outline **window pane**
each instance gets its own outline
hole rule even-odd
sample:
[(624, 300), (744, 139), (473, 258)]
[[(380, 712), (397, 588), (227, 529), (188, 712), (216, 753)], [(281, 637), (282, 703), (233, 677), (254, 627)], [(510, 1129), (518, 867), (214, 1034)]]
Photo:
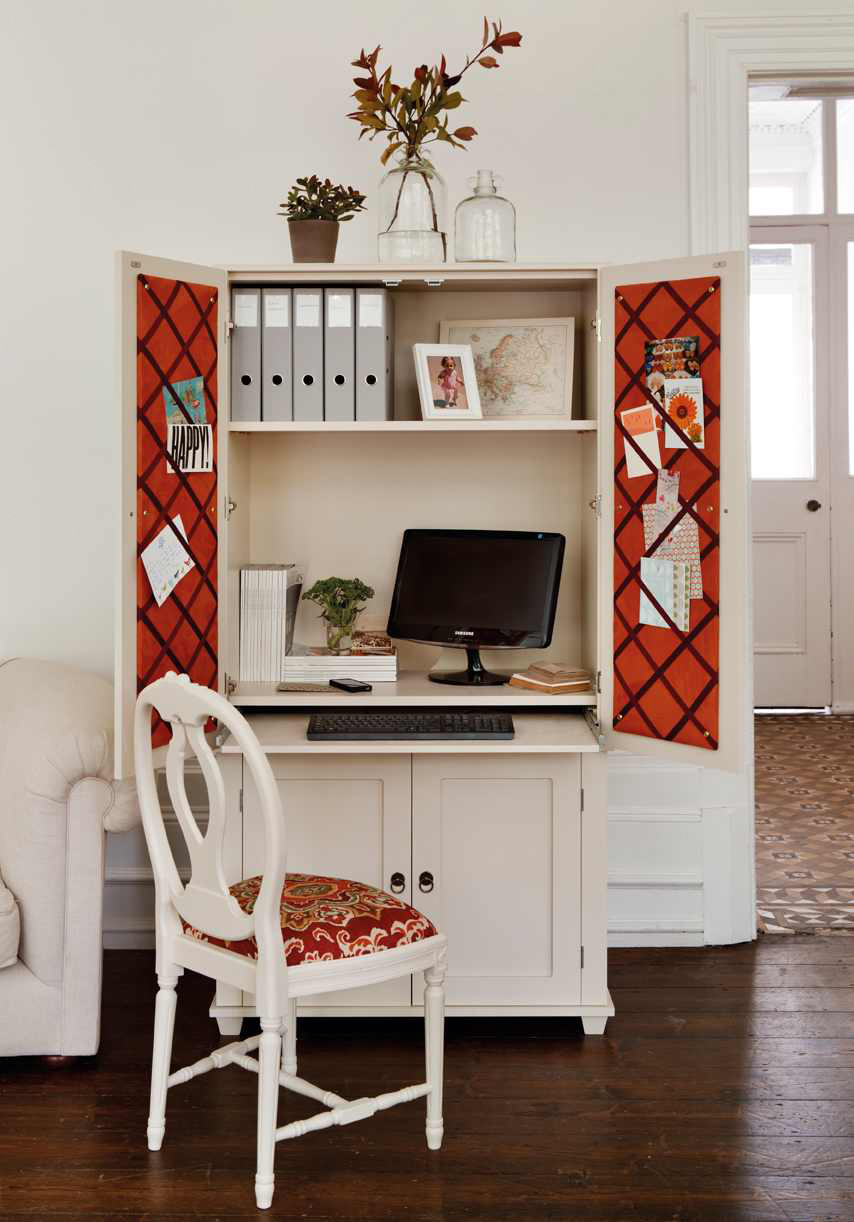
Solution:
[(838, 212), (854, 213), (854, 99), (839, 99), (837, 103), (837, 144)]
[(785, 98), (777, 100), (751, 100), (749, 104), (749, 210), (752, 215), (814, 214), (823, 212), (822, 149), (822, 103), (818, 101)]
[(848, 256), (847, 263), (847, 304), (848, 342), (847, 349), (849, 421), (849, 474), (854, 475), (854, 242), (848, 242), (847, 247)]
[(754, 479), (781, 479), (814, 478), (815, 468), (812, 252), (810, 244), (799, 243), (750, 246), (750, 350), (752, 474)]

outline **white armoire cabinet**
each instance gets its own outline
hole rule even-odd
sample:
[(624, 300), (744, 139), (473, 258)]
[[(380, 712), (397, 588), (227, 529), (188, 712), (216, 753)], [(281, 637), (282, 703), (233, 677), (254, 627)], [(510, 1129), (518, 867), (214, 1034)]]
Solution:
[[(119, 257), (122, 442), (121, 545), (118, 594), (116, 748), (120, 775), (132, 770), (132, 710), (139, 687), (172, 669), (223, 691), (251, 719), (281, 788), (287, 823), (289, 869), (354, 877), (394, 891), (427, 913), (449, 936), (449, 1013), (582, 1015), (587, 1031), (601, 1031), (613, 1009), (607, 989), (606, 752), (617, 749), (666, 761), (737, 772), (745, 768), (747, 621), (746, 609), (745, 268), (741, 253), (605, 268), (551, 265), (404, 267), (337, 265), (212, 269), (123, 252)], [(246, 564), (300, 560), (310, 581), (335, 572), (362, 577), (377, 590), (369, 612), (379, 626), (388, 609), (402, 531), (417, 525), (561, 531), (567, 545), (550, 659), (582, 663), (597, 677), (594, 692), (558, 698), (507, 687), (469, 690), (431, 685), (426, 673), (441, 660), (435, 648), (399, 642), (400, 678), (359, 698), (365, 706), (501, 706), (513, 712), (517, 736), (510, 742), (317, 744), (304, 738), (309, 708), (357, 704), (353, 696), (278, 693), (273, 684), (242, 683), (238, 672), (237, 573)], [(394, 299), (393, 420), (370, 422), (232, 421), (229, 400), (230, 292), (235, 286), (384, 286)], [(411, 345), (437, 341), (443, 320), (574, 317), (576, 330), (571, 418), (423, 422), (420, 415)], [(640, 624), (640, 593), (650, 590), (646, 558), (681, 559), (667, 530), (652, 535), (659, 468), (680, 476), (677, 515), (700, 552), (687, 622), (674, 623), (651, 590), (662, 624)], [(212, 426), (216, 461), (209, 472), (173, 473), (166, 460), (166, 403), (189, 378), (203, 379), (205, 421)], [(667, 415), (647, 382), (670, 338), (695, 340), (704, 397), (702, 420)], [(255, 799), (233, 742), (219, 744), (231, 809), (230, 882), (257, 871), (262, 859)], [(158, 608), (138, 556), (179, 515), (194, 567)], [(305, 1002), (301, 1013), (414, 1013), (419, 994), (400, 983)], [(234, 1029), (253, 999), (220, 989), (213, 1010), (223, 1029)], [(632, 411), (647, 406), (657, 424), (658, 459), (642, 458)], [(488, 666), (523, 668), (534, 655), (485, 653)], [(303, 608), (297, 636), (318, 630)], [(167, 727), (155, 727), (155, 746), (169, 738)]]

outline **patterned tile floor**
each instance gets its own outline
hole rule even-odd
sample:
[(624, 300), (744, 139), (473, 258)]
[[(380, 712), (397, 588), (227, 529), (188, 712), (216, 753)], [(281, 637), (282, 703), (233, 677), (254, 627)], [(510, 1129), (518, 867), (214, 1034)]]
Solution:
[(769, 933), (846, 931), (854, 933), (854, 715), (797, 714), (793, 715), (758, 715), (755, 719), (757, 892), (759, 927)]

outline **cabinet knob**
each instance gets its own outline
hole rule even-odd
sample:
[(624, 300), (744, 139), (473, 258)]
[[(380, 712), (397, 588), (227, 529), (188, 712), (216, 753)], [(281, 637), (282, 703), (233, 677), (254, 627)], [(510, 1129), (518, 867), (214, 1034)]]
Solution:
[(395, 893), (400, 893), (404, 891), (406, 884), (405, 874), (399, 872), (395, 872), (391, 875), (390, 884), (390, 890)]
[(431, 872), (427, 871), (423, 871), (419, 876), (418, 883), (419, 889), (423, 892), (427, 893), (432, 891), (434, 888), (434, 878)]
[(806, 506), (807, 510), (811, 512), (815, 512), (821, 508), (821, 504), (818, 500), (814, 499), (807, 500)]

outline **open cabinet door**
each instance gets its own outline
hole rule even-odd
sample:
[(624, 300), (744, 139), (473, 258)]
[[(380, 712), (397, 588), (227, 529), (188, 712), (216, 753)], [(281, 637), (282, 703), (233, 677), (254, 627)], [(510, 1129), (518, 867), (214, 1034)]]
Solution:
[[(133, 711), (138, 690), (169, 671), (189, 674), (193, 680), (215, 689), (219, 688), (218, 642), (220, 638), (219, 574), (222, 570), (218, 496), (221, 439), (226, 435), (225, 362), (222, 358), (226, 308), (226, 274), (223, 270), (120, 252), (117, 258), (119, 301), (119, 395), (121, 418), (120, 550), (116, 604), (115, 726), (116, 776), (130, 776), (133, 771)], [(171, 736), (167, 725), (154, 721), (153, 746), (162, 747)], [(153, 584), (142, 554), (153, 546), (147, 556), (159, 561)]]
[(738, 252), (603, 269), (600, 275), (601, 346), (600, 351), (600, 486), (602, 490), (601, 604), (602, 687), (599, 718), (609, 747), (737, 773), (745, 769), (751, 709), (750, 601), (748, 576), (747, 307), (745, 255)]

